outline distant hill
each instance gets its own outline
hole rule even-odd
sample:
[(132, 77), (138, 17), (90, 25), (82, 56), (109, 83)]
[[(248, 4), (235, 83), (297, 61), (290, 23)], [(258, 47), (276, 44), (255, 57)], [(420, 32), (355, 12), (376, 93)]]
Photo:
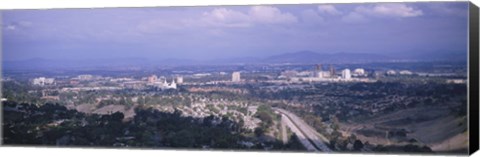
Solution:
[(466, 54), (452, 53), (412, 53), (414, 52), (390, 55), (384, 55), (369, 53), (319, 53), (311, 51), (299, 51), (297, 52), (287, 53), (265, 57), (250, 57), (236, 58), (216, 59), (206, 60), (184, 59), (173, 58), (169, 59), (143, 58), (114, 58), (92, 59), (63, 60), (57, 59), (51, 59), (35, 58), (27, 60), (13, 61), (2, 61), (3, 69), (6, 70), (48, 70), (61, 69), (84, 68), (98, 68), (125, 67), (147, 67), (170, 66), (195, 65), (223, 65), (246, 64), (312, 64), (321, 63), (325, 64), (364, 63), (381, 62), (404, 61), (461, 61), (466, 62)]
[(467, 56), (467, 52), (424, 52), (420, 53), (410, 52), (406, 52), (404, 53), (392, 55), (392, 57), (399, 59), (413, 60), (418, 61), (446, 61), (461, 62), (465, 62), (468, 60)]
[(301, 52), (287, 53), (268, 57), (262, 60), (262, 62), (267, 63), (363, 63), (370, 62), (389, 61), (394, 59), (388, 56), (375, 54), (357, 53), (318, 53), (310, 51), (299, 51)]

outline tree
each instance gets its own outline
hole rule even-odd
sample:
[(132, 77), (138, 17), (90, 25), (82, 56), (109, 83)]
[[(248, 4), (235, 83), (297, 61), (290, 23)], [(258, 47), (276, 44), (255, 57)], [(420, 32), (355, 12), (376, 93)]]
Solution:
[(257, 112), (257, 116), (256, 117), (260, 119), (262, 121), (261, 124), (262, 129), (265, 130), (270, 127), (273, 123), (273, 119), (272, 118), (268, 113), (264, 112)]
[(337, 117), (335, 116), (333, 117), (332, 118), (332, 129), (337, 130), (339, 129), (339, 121)]
[(148, 105), (151, 104), (151, 98), (149, 96), (145, 96), (144, 99), (145, 104), (144, 102), (144, 104)]
[(138, 96), (137, 101), (137, 103), (141, 106), (145, 105), (145, 98), (144, 100), (143, 96)]
[(355, 134), (351, 134), (353, 135), (350, 135), (348, 140), (352, 142), (355, 142), (353, 141), (357, 140), (357, 138)]
[(126, 97), (125, 100), (126, 104), (124, 104), (128, 107), (129, 107), (133, 106), (133, 102), (131, 98), (132, 97)]
[(309, 114), (304, 117), (306, 118), (304, 118), (307, 123), (308, 124), (313, 127), (318, 131), (320, 131), (324, 129), (323, 122), (322, 123), (322, 119), (323, 118), (312, 115)]
[(354, 150), (358, 151), (362, 149), (364, 147), (363, 143), (359, 140), (355, 140), (354, 144), (353, 145)]
[(303, 146), (298, 138), (295, 134), (292, 134), (289, 139), (287, 144), (285, 144), (285, 149), (292, 150), (306, 150), (304, 146)]
[(264, 134), (265, 130), (261, 127), (257, 127), (256, 129), (255, 127), (254, 134), (258, 137)]

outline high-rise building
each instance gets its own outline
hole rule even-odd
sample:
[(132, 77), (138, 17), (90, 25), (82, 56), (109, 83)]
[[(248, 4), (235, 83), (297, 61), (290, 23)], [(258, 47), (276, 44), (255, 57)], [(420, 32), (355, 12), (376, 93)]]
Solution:
[(183, 82), (183, 77), (181, 76), (177, 76), (176, 79), (177, 84), (182, 84)]
[(330, 65), (329, 69), (330, 73), (330, 77), (335, 77), (336, 76), (336, 72), (334, 67), (331, 65)]
[(316, 67), (316, 71), (322, 71), (322, 64), (317, 64)]
[(351, 73), (349, 69), (344, 69), (342, 72), (342, 78), (345, 79), (351, 79)]
[(232, 82), (240, 82), (241, 80), (240, 76), (240, 72), (233, 72), (232, 75)]
[(322, 65), (320, 64), (316, 64), (315, 70), (314, 73), (314, 77), (322, 78), (323, 77), (322, 72)]
[(323, 72), (321, 71), (315, 71), (314, 73), (314, 77), (321, 78), (323, 78)]

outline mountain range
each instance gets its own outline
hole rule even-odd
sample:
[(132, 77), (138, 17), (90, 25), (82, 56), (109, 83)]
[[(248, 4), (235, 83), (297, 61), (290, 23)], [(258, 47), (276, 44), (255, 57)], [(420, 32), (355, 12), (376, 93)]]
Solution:
[(110, 67), (145, 67), (162, 66), (166, 65), (170, 66), (187, 65), (221, 65), (244, 64), (314, 64), (318, 63), (329, 64), (360, 63), (383, 62), (406, 61), (466, 61), (466, 55), (449, 53), (429, 54), (417, 54), (405, 56), (400, 55), (394, 56), (369, 53), (318, 53), (311, 51), (299, 51), (297, 52), (280, 54), (261, 58), (261, 57), (232, 58), (226, 59), (198, 60), (186, 59), (162, 59), (128, 58), (95, 59), (83, 60), (61, 60), (37, 58), (27, 60), (15, 61), (2, 61), (3, 69), (9, 70), (26, 69), (46, 69), (59, 68)]

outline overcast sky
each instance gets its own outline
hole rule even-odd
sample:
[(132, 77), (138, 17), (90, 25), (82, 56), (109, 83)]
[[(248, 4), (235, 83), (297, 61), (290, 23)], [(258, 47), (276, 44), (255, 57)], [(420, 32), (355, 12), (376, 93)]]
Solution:
[(54, 59), (126, 58), (131, 57), (153, 59), (179, 58), (184, 59), (208, 59), (246, 57), (263, 57), (278, 54), (307, 50), (323, 53), (335, 53), (339, 52), (392, 54), (407, 53), (454, 53), (465, 54), (467, 50), (467, 40), (468, 2), (435, 3), (421, 2), (419, 3), (380, 3), (358, 4), (308, 5), (241, 6), (182, 7), (82, 9), (22, 10), (2, 11), (2, 36), (4, 60), (23, 60), (35, 58)]

